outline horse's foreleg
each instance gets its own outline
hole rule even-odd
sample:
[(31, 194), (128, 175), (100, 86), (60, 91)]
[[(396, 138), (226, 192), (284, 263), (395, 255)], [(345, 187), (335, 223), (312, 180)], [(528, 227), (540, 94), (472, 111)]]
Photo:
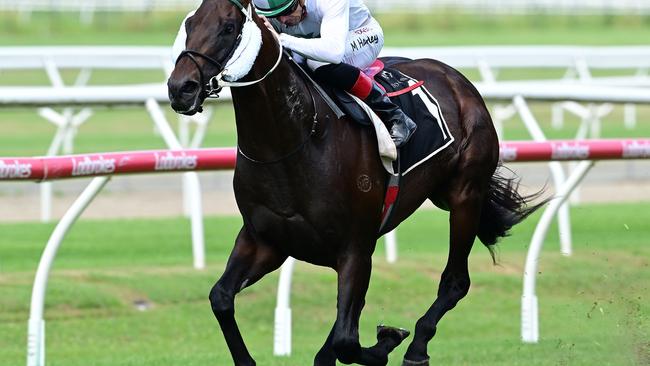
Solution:
[(408, 336), (408, 332), (394, 328), (382, 327), (378, 330), (378, 341), (375, 346), (368, 348), (360, 347), (358, 329), (361, 312), (365, 302), (365, 296), (368, 288), (371, 270), (371, 255), (345, 255), (337, 269), (338, 275), (338, 283), (337, 320), (325, 344), (315, 359), (315, 365), (322, 366), (334, 365), (333, 354), (340, 361), (346, 364), (354, 363), (371, 366), (385, 366), (388, 361), (388, 354)]
[(358, 329), (360, 315), (365, 303), (365, 298), (369, 283), (371, 271), (371, 255), (351, 253), (342, 256), (337, 267), (338, 281), (337, 316), (331, 336), (332, 348), (340, 361), (346, 364), (354, 363), (358, 361), (361, 351)]
[(234, 316), (234, 298), (237, 293), (256, 282), (266, 274), (278, 268), (286, 258), (286, 255), (281, 254), (274, 248), (263, 243), (256, 242), (243, 227), (238, 236), (224, 272), (222, 276), (212, 289), (209, 296), (213, 312), (219, 323), (236, 366), (253, 366), (255, 362), (249, 353), (243, 340)]
[(337, 357), (332, 344), (333, 334), (334, 336), (335, 327), (330, 332), (324, 344), (315, 357), (314, 362), (314, 366), (335, 366)]
[(405, 355), (403, 366), (429, 365), (429, 357), (427, 351), (427, 345), (436, 333), (437, 324), (446, 312), (452, 309), (468, 292), (470, 285), (470, 279), (468, 269), (468, 258), (477, 233), (482, 199), (482, 195), (476, 190), (466, 188), (465, 190), (456, 194), (456, 199), (450, 200), (450, 247), (447, 265), (441, 277), (437, 298), (430, 308), (416, 323), (414, 338)]

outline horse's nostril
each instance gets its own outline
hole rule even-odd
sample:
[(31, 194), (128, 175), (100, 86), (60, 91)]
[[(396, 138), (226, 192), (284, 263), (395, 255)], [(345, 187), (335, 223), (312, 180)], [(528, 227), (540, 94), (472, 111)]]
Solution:
[(195, 94), (198, 88), (198, 83), (194, 81), (186, 81), (182, 86), (180, 89), (180, 93), (186, 95), (191, 95)]

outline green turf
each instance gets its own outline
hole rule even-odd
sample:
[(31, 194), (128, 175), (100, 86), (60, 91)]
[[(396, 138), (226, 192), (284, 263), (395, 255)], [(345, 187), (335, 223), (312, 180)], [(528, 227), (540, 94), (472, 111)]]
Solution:
[[(572, 210), (575, 255), (566, 259), (558, 253), (557, 235), (551, 230), (542, 255), (538, 277), (541, 341), (537, 346), (519, 343), (519, 307), (522, 273), (527, 244), (539, 214), (522, 224), (500, 245), (498, 266), (493, 266), (487, 250), (477, 244), (471, 256), (472, 288), (467, 298), (445, 317), (429, 350), (435, 365), (645, 365), (650, 359), (648, 344), (650, 329), (648, 297), (650, 216), (647, 204), (613, 205), (585, 205)], [(48, 365), (226, 365), (231, 363), (223, 338), (211, 313), (206, 296), (223, 267), (241, 218), (208, 218), (206, 224), (208, 270), (200, 272), (190, 268), (189, 223), (180, 219), (123, 221), (83, 221), (78, 223), (65, 241), (55, 263), (47, 295), (47, 350)], [(439, 211), (420, 211), (401, 226), (399, 233), (399, 262), (388, 266), (383, 257), (383, 246), (375, 253), (373, 277), (361, 323), (362, 343), (373, 343), (373, 329), (379, 322), (410, 328), (432, 300), (446, 259), (447, 215)], [(277, 273), (272, 274), (237, 297), (237, 315), (249, 346), (259, 365), (308, 365), (324, 340), (335, 316), (335, 277), (332, 271), (299, 263), (293, 286), (294, 338), (291, 358), (272, 357), (272, 325)], [(31, 224), (0, 224), (0, 357), (4, 366), (24, 363), (27, 314), (34, 269), (53, 225)], [(144, 299), (153, 305), (148, 311), (137, 311), (132, 303)], [(396, 349), (390, 365), (399, 365), (406, 346)]]

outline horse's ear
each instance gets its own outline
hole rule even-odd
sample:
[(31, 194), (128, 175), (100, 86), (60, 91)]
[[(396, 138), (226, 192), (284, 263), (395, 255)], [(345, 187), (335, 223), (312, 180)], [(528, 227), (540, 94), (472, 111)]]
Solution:
[(186, 45), (188, 37), (191, 27), (191, 23), (190, 19), (191, 19), (195, 12), (196, 11), (191, 11), (193, 12), (188, 13), (181, 24), (177, 35), (172, 48), (173, 61), (175, 62), (182, 51), (186, 49)]
[(189, 16), (185, 19), (184, 27), (185, 26), (186, 33), (189, 34), (192, 28), (192, 23), (193, 15)]
[(249, 9), (251, 9), (253, 14), (254, 13), (256, 12), (254, 2), (253, 0), (238, 0), (239, 4), (242, 6), (242, 10), (246, 11)]

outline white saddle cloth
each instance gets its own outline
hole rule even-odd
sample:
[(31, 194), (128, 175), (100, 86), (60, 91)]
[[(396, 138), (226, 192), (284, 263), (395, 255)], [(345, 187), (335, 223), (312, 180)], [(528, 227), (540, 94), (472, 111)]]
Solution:
[(378, 142), (378, 152), (385, 170), (390, 174), (395, 175), (392, 162), (397, 159), (397, 149), (395, 144), (391, 137), (389, 132), (383, 122), (371, 108), (360, 99), (351, 94), (350, 95), (363, 109), (370, 118), (375, 129)]

